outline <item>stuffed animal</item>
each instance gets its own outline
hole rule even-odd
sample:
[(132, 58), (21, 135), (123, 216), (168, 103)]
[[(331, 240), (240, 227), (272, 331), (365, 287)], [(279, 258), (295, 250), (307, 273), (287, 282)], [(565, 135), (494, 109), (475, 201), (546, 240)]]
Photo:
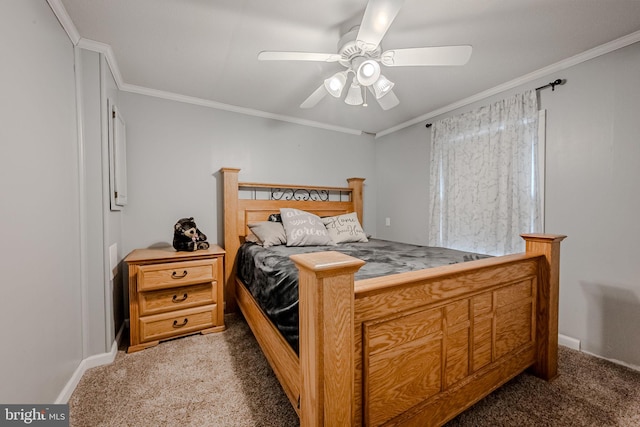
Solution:
[(211, 246), (206, 241), (207, 237), (197, 227), (193, 217), (189, 218), (181, 218), (175, 225), (174, 230), (173, 247), (178, 251), (193, 251), (203, 249), (207, 249)]

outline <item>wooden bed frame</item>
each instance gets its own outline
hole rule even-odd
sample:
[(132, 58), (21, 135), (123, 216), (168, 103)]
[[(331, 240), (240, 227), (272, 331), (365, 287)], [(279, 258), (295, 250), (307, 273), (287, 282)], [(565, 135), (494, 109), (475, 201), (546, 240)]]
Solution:
[[(393, 425), (411, 426), (442, 425), (527, 368), (542, 379), (550, 380), (557, 375), (559, 268), (560, 243), (566, 236), (525, 234), (526, 252), (376, 278), (354, 281), (354, 274), (365, 262), (334, 251), (291, 256), (299, 270), (300, 347), (298, 356), (258, 306), (243, 284), (234, 276), (237, 250), (249, 231), (246, 224), (265, 220), (282, 207), (298, 208), (324, 216), (356, 212), (362, 224), (362, 195), (364, 178), (348, 178), (349, 186), (343, 188), (253, 183), (239, 183), (239, 169), (225, 168), (221, 170), (224, 183), (224, 214), (226, 265), (226, 307), (229, 312), (239, 307), (298, 415), (302, 426)], [(239, 197), (240, 192), (285, 188), (294, 195), (290, 200), (262, 200)], [(294, 196), (298, 188), (315, 192), (336, 191), (347, 195), (348, 201), (314, 201)]]

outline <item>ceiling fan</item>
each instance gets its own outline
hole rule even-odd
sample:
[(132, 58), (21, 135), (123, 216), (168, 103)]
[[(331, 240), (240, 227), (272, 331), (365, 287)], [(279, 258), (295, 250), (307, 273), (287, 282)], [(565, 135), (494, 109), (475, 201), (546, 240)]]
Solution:
[(299, 108), (312, 108), (328, 94), (340, 99), (350, 73), (353, 77), (344, 101), (348, 104), (367, 106), (366, 100), (367, 90), (375, 98), (384, 111), (399, 105), (399, 101), (392, 89), (394, 84), (383, 75), (380, 64), (388, 67), (407, 66), (449, 66), (466, 64), (471, 56), (472, 47), (467, 45), (395, 49), (383, 51), (380, 46), (381, 41), (403, 5), (404, 0), (369, 0), (361, 24), (352, 29), (339, 40), (337, 53), (324, 53), (265, 51), (259, 52), (258, 60), (338, 62), (347, 69), (339, 72), (328, 78), (301, 104)]

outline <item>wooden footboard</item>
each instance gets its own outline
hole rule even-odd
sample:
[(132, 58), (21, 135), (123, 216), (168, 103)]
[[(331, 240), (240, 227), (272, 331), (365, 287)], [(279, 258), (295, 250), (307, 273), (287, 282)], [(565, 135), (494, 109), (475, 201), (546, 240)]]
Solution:
[[(300, 270), (300, 314), (301, 425), (368, 425), (437, 426), (445, 423), (530, 366), (539, 377), (550, 379), (557, 374), (557, 320), (559, 243), (565, 236), (545, 235), (525, 235), (528, 252), (385, 277), (353, 282), (353, 273), (342, 267), (359, 268), (356, 259), (332, 252), (292, 256)], [(353, 285), (353, 304), (345, 297), (328, 298), (327, 295), (348, 295)], [(351, 422), (344, 423), (349, 413)]]

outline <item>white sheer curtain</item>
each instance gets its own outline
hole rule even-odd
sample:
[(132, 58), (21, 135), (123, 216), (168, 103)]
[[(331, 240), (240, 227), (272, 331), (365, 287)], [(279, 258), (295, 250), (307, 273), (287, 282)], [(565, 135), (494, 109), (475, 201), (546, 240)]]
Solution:
[(520, 233), (541, 231), (540, 197), (538, 187), (538, 151), (537, 147), (538, 111), (536, 91), (532, 90), (467, 113), (435, 122), (432, 127), (430, 186), (431, 204), (429, 237), (430, 245), (446, 247), (494, 255), (520, 252), (525, 249)]

